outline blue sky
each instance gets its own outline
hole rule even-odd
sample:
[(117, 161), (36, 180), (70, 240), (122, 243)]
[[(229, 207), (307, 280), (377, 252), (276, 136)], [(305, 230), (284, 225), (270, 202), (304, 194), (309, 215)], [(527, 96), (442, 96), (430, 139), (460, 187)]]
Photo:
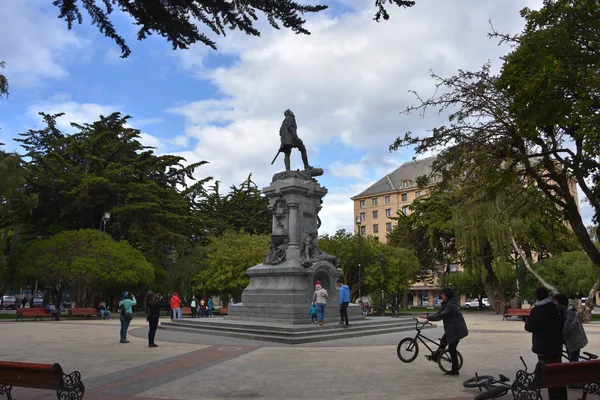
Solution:
[[(443, 121), (443, 115), (405, 116), (399, 112), (415, 102), (410, 89), (428, 96), (434, 90), (429, 70), (449, 76), (459, 68), (477, 68), (489, 60), (499, 65), (498, 57), (507, 51), (486, 38), (491, 18), (497, 30), (515, 33), (523, 26), (517, 10), (526, 5), (536, 6), (541, 1), (447, 0), (422, 0), (411, 10), (393, 10), (390, 22), (374, 23), (374, 1), (338, 0), (329, 12), (307, 16), (310, 37), (272, 29), (262, 20), (258, 23), (263, 33), (260, 39), (236, 33), (216, 38), (218, 52), (199, 44), (188, 50), (175, 51), (159, 36), (136, 42), (136, 28), (126, 16), (116, 13), (112, 20), (133, 51), (129, 59), (121, 59), (119, 48), (89, 24), (89, 18), (69, 32), (49, 0), (0, 0), (0, 59), (8, 63), (3, 72), (10, 81), (10, 98), (0, 100), (0, 139), (9, 151), (19, 149), (10, 139), (41, 124), (37, 112), (66, 113), (60, 125), (69, 130), (69, 122), (91, 122), (100, 115), (118, 111), (132, 116), (131, 125), (143, 131), (143, 143), (157, 147), (157, 152), (181, 154), (191, 162), (206, 160), (210, 164), (198, 170), (198, 176), (212, 176), (226, 185), (242, 182), (250, 172), (259, 186), (266, 186), (273, 174), (284, 167), (282, 161), (269, 165), (279, 146), (278, 130), (287, 107), (296, 113), (300, 135), (308, 149), (311, 165), (326, 169), (320, 182), (330, 190), (324, 201), (322, 233), (333, 233), (336, 229), (353, 227), (352, 203), (348, 198), (413, 156), (410, 148), (391, 154), (386, 150), (395, 137), (407, 131), (424, 132)], [(293, 168), (302, 167), (298, 153), (292, 153)]]

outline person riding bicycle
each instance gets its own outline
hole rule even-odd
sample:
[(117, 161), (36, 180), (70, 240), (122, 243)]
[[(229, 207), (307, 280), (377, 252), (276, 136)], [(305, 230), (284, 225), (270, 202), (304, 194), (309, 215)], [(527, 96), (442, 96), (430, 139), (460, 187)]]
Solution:
[(453, 290), (449, 288), (444, 288), (441, 293), (440, 298), (442, 299), (441, 308), (437, 313), (427, 316), (420, 316), (426, 320), (425, 323), (432, 321), (438, 321), (443, 320), (444, 329), (445, 333), (442, 338), (439, 347), (434, 356), (435, 361), (447, 345), (452, 361), (452, 367), (451, 371), (446, 373), (448, 375), (459, 375), (459, 365), (457, 351), (457, 347), (461, 339), (465, 338), (468, 334), (468, 328), (461, 312)]

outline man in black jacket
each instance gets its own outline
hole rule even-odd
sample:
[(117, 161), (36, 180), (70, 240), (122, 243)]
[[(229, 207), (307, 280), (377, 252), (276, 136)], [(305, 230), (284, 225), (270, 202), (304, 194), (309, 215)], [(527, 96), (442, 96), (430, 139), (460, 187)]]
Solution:
[[(525, 330), (532, 333), (532, 340), (533, 344), (532, 351), (538, 355), (538, 360), (547, 364), (556, 363), (561, 363), (563, 342), (563, 329), (565, 320), (550, 297), (549, 291), (543, 287), (539, 287), (536, 291), (536, 296), (538, 300), (526, 321), (525, 326)], [(548, 388), (549, 400), (567, 400), (567, 390), (564, 388)]]

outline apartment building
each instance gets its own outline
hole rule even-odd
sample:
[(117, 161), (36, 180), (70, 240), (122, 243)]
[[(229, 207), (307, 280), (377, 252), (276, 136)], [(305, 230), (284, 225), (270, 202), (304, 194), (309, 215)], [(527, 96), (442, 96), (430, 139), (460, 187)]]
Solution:
[[(387, 242), (387, 233), (393, 229), (392, 217), (396, 217), (398, 212), (408, 214), (410, 205), (415, 199), (428, 194), (428, 188), (419, 188), (416, 181), (419, 176), (429, 176), (435, 157), (420, 160), (407, 162), (392, 172), (388, 174), (359, 194), (351, 198), (354, 203), (354, 222), (360, 218), (361, 224), (355, 226), (355, 234), (360, 229), (362, 235), (371, 236), (382, 242)], [(429, 177), (430, 183), (434, 184), (440, 180), (442, 176), (434, 175)]]

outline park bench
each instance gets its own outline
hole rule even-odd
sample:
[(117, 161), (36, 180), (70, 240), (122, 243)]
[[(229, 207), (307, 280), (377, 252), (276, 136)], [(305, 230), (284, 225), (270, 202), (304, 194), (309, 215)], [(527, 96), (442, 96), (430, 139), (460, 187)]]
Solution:
[(219, 310), (219, 315), (228, 315), (228, 308), (222, 307)]
[(84, 317), (89, 320), (89, 317), (97, 317), (99, 316), (98, 311), (96, 308), (71, 308), (69, 309), (68, 310), (68, 315), (70, 320), (72, 317)]
[(600, 360), (593, 360), (568, 363), (563, 363), (547, 364), (543, 362), (539, 362), (536, 366), (535, 371), (531, 374), (522, 370), (517, 372), (516, 378), (511, 387), (512, 394), (515, 399), (532, 399), (542, 400), (541, 391), (543, 389), (557, 387), (564, 387), (576, 385), (583, 385), (583, 396), (580, 400), (585, 400), (588, 394), (593, 394), (600, 395)]
[(23, 323), (25, 317), (33, 317), (34, 321), (39, 318), (40, 320), (45, 317), (53, 318), (53, 315), (49, 313), (43, 308), (18, 308), (16, 314), (16, 320), (18, 321), (20, 318)]
[(503, 314), (503, 320), (512, 319), (513, 315), (515, 317), (519, 317), (523, 319), (529, 316), (531, 310), (529, 309), (517, 309), (507, 308)]
[(0, 361), (0, 395), (5, 394), (8, 400), (12, 400), (12, 388), (17, 387), (52, 390), (56, 391), (58, 399), (78, 400), (83, 398), (85, 388), (81, 380), (81, 376), (79, 372), (75, 371), (70, 374), (64, 374), (60, 364), (39, 364), (15, 362), (6, 362)]
[(192, 310), (191, 307), (182, 307), (181, 309), (181, 313), (182, 317), (185, 316), (190, 316), (190, 318), (192, 314)]

